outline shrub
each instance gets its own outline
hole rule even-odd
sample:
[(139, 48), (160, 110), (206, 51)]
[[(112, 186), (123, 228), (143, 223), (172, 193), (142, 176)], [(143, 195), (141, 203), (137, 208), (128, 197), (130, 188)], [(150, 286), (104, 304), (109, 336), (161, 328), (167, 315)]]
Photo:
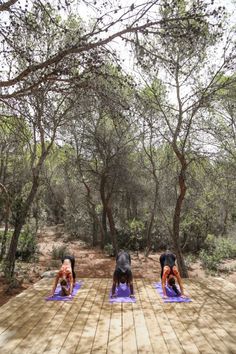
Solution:
[(202, 264), (204, 268), (209, 269), (207, 270), (217, 271), (221, 262), (225, 259), (234, 258), (236, 258), (236, 244), (229, 239), (223, 238), (217, 238), (213, 235), (208, 235), (205, 241), (204, 248), (200, 253), (199, 256)]
[(114, 256), (114, 249), (112, 245), (113, 244), (107, 243), (104, 247), (104, 251), (107, 255), (112, 256)]
[(18, 247), (16, 253), (16, 258), (20, 258), (23, 261), (29, 261), (34, 257), (37, 250), (37, 246), (35, 234), (31, 231), (29, 226), (26, 225), (26, 226), (22, 232), (21, 233), (19, 239)]
[(195, 262), (196, 262), (197, 258), (197, 256), (193, 254), (189, 254), (185, 256), (185, 264), (188, 269), (191, 269), (191, 264)]
[(66, 245), (61, 245), (63, 246), (55, 247), (53, 245), (52, 254), (52, 259), (59, 260), (57, 259), (61, 259), (68, 254), (68, 250)]

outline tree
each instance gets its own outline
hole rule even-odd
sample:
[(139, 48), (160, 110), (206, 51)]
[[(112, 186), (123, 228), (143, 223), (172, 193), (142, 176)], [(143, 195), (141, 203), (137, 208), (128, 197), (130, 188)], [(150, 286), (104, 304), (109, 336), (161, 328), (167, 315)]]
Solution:
[(30, 167), (31, 175), (31, 180), (25, 193), (19, 200), (19, 204), (14, 217), (14, 230), (5, 264), (5, 272), (11, 276), (13, 275), (15, 262), (15, 257), (19, 236), (26, 219), (28, 213), (36, 195), (40, 182), (40, 175), (45, 161), (51, 150), (56, 137), (57, 131), (60, 125), (64, 124), (68, 114), (74, 104), (66, 97), (61, 97), (60, 94), (52, 96), (50, 92), (50, 84), (35, 95), (28, 96), (28, 99), (23, 98), (17, 101), (13, 100), (8, 104), (9, 110), (17, 117), (19, 130), (18, 133), (24, 135), (25, 131), (24, 128), (27, 123), (28, 133), (28, 163)]
[[(128, 102), (129, 96), (131, 99), (131, 92), (123, 76), (113, 67), (108, 66), (102, 70), (106, 70), (106, 81), (103, 76), (97, 78), (97, 81), (93, 88), (86, 92), (84, 106), (81, 103), (83, 102), (81, 98), (77, 100), (81, 105), (75, 108), (76, 114), (71, 124), (71, 132), (76, 153), (75, 163), (78, 168), (78, 174), (86, 189), (88, 201), (100, 230), (102, 224), (101, 239), (101, 247), (103, 248), (108, 239), (107, 221), (109, 225), (111, 241), (115, 252), (118, 251), (116, 229), (112, 206), (114, 195), (118, 192), (123, 173), (126, 156), (131, 148), (134, 138), (132, 135), (132, 122), (129, 121)], [(102, 220), (100, 224), (95, 211), (96, 207), (95, 204), (94, 189), (99, 192), (102, 209)], [(80, 121), (76, 118), (82, 109), (83, 115)], [(93, 186), (91, 186), (91, 178)]]
[[(71, 25), (75, 17), (73, 5), (73, 1), (67, 0), (58, 2), (56, 7), (53, 1), (44, 3), (39, 0), (31, 1), (27, 0), (22, 7), (20, 1), (7, 1), (1, 4), (0, 11), (3, 15), (3, 19), (0, 24), (0, 33), (1, 39), (0, 56), (2, 64), (2, 69), (0, 79), (0, 99), (4, 101), (12, 97), (19, 97), (27, 95), (37, 89), (42, 83), (51, 82), (51, 90), (66, 89), (70, 86), (77, 86), (81, 80), (81, 71), (76, 75), (72, 75), (75, 60), (82, 66), (90, 66), (92, 70), (96, 70), (98, 54), (102, 52), (108, 57), (116, 57), (115, 51), (111, 51), (106, 45), (118, 38), (127, 41), (130, 34), (145, 33), (151, 33), (162, 34), (163, 19), (157, 18), (154, 22), (152, 14), (156, 11), (159, 1), (147, 1), (142, 4), (132, 4), (129, 8), (118, 5), (114, 6), (108, 2), (99, 1), (92, 25), (88, 29), (83, 24), (83, 20), (79, 18), (76, 26)], [(165, 22), (178, 27), (181, 22), (196, 18), (196, 13), (187, 12), (177, 16), (165, 18)], [(81, 1), (89, 6), (95, 11), (93, 4), (89, 1)], [(44, 45), (44, 41), (48, 42), (49, 37), (51, 41), (50, 46)], [(205, 18), (208, 14), (200, 14), (198, 18)], [(68, 41), (64, 40), (67, 35)], [(55, 45), (55, 38), (58, 43)]]
[[(180, 245), (180, 234), (181, 212), (187, 189), (186, 179), (188, 166), (194, 158), (194, 153), (199, 154), (200, 147), (197, 143), (197, 134), (200, 128), (198, 124), (201, 116), (206, 112), (206, 108), (209, 102), (216, 93), (224, 87), (230, 84), (232, 80), (221, 81), (220, 78), (233, 62), (233, 49), (226, 46), (225, 51), (216, 68), (210, 67), (210, 57), (212, 48), (223, 35), (221, 29), (221, 8), (213, 11), (205, 3), (183, 2), (164, 1), (161, 2), (160, 13), (162, 17), (162, 35), (159, 39), (155, 37), (150, 41), (150, 36), (144, 36), (136, 42), (137, 60), (144, 70), (146, 78), (145, 82), (153, 93), (153, 104), (155, 104), (158, 115), (156, 127), (160, 134), (171, 146), (179, 164), (178, 172), (178, 193), (173, 212), (173, 219), (171, 235), (181, 274), (186, 278), (187, 272)], [(164, 98), (158, 94), (154, 85), (150, 84), (157, 78), (157, 71), (166, 79), (162, 80), (166, 94)], [(195, 13), (195, 19), (183, 21), (177, 26), (171, 25), (168, 19), (178, 17)], [(201, 16), (208, 13), (209, 20)], [(211, 17), (215, 19), (213, 23), (209, 22)], [(203, 74), (208, 71), (208, 75)]]

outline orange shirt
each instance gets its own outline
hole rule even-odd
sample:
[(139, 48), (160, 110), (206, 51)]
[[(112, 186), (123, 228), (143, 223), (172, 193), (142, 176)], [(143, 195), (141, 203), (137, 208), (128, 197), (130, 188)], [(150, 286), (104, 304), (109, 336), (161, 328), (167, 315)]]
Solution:
[(71, 267), (68, 265), (62, 265), (58, 274), (58, 275), (60, 278), (64, 277), (71, 282), (73, 282), (73, 279)]

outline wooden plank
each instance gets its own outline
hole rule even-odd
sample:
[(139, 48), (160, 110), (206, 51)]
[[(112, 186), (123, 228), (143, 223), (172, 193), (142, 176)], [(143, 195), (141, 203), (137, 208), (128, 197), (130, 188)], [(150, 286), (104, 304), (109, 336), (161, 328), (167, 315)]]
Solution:
[[(204, 286), (202, 290), (202, 281), (197, 287), (194, 283), (193, 288), (196, 292), (200, 290), (200, 294), (208, 294), (208, 300), (211, 306), (209, 308), (203, 307), (201, 311), (201, 317), (196, 309), (196, 312), (199, 317), (199, 323), (203, 326), (207, 327), (207, 334), (210, 328), (212, 332), (208, 339), (214, 341), (215, 349), (217, 351), (233, 352), (236, 347), (236, 318), (234, 308), (228, 305), (221, 296), (219, 297), (210, 297)], [(221, 310), (224, 309), (225, 313), (223, 315)], [(217, 309), (219, 311), (216, 311), (216, 305), (214, 304), (218, 304)], [(218, 302), (220, 298), (220, 303)]]
[(48, 318), (42, 320), (41, 327), (36, 339), (29, 352), (31, 354), (38, 354), (43, 353), (46, 349), (50, 350), (50, 348), (56, 348), (56, 346), (53, 346), (53, 343), (58, 344), (56, 343), (59, 339), (59, 343), (64, 342), (70, 328), (73, 324), (73, 319), (75, 315), (77, 315), (82, 305), (84, 298), (86, 295), (86, 285), (84, 290), (83, 285), (82, 287), (71, 302), (63, 302), (59, 301), (53, 302), (54, 306), (57, 306), (56, 312), (54, 314), (49, 314)]
[[(85, 279), (84, 284), (72, 301), (68, 303), (60, 302), (45, 302), (44, 297), (51, 287), (51, 279), (38, 282), (33, 288), (26, 290), (24, 296), (12, 299), (12, 307), (10, 306), (11, 300), (1, 308), (0, 321), (0, 353), (25, 354), (58, 353), (69, 354), (77, 352), (82, 354), (93, 353), (165, 353), (202, 353), (209, 354), (213, 353), (232, 354), (236, 352), (236, 317), (234, 306), (225, 300), (225, 296), (211, 290), (213, 284), (187, 280), (184, 285), (194, 301), (189, 303), (164, 304), (151, 282), (138, 279), (134, 281), (137, 300), (136, 304), (110, 304), (108, 296), (111, 285), (111, 279)], [(224, 289), (232, 289), (225, 284)], [(1, 309), (5, 307), (7, 314)], [(219, 290), (222, 284), (218, 284)]]
[(24, 305), (19, 304), (17, 309), (15, 309), (8, 315), (10, 316), (6, 316), (5, 319), (1, 319), (0, 326), (0, 335), (5, 331), (16, 323), (16, 322), (21, 321), (24, 319), (28, 312), (30, 307), (34, 307), (34, 305), (38, 304), (38, 298), (39, 297), (35, 296), (27, 303), (22, 304)]
[(23, 311), (34, 301), (37, 301), (39, 296), (42, 296), (46, 294), (48, 286), (47, 287), (48, 281), (49, 280), (42, 279), (37, 283), (27, 289), (13, 298), (8, 301), (7, 303), (0, 307), (0, 325), (1, 327), (1, 323), (5, 323), (5, 322), (10, 316), (14, 316), (13, 317), (15, 321), (18, 316), (22, 316)]
[(77, 346), (75, 353), (84, 354), (90, 353), (92, 349), (95, 334), (100, 313), (101, 304), (101, 300), (100, 295), (102, 293), (104, 297), (104, 283), (102, 279), (99, 279), (94, 285), (94, 286), (97, 291), (96, 296), (95, 296), (91, 306), (89, 316), (88, 314), (87, 320), (83, 329), (80, 340)]
[[(76, 310), (78, 306), (78, 310), (83, 297), (81, 288), (72, 301), (68, 302), (59, 301), (53, 302), (54, 306), (58, 305), (57, 311), (53, 313), (53, 309), (47, 313), (45, 317), (42, 318), (39, 324), (36, 328), (33, 328), (29, 336), (25, 338), (25, 342), (21, 346), (26, 345), (27, 347), (31, 347), (30, 353), (41, 353), (45, 350), (50, 351), (51, 349), (55, 352), (58, 352), (57, 345), (59, 348), (59, 344), (64, 342), (75, 314), (77, 314)], [(80, 301), (76, 300), (81, 296), (81, 300)], [(64, 326), (63, 324), (67, 324)]]
[(81, 302), (81, 306), (74, 320), (71, 324), (70, 329), (66, 338), (61, 348), (60, 353), (63, 354), (67, 354), (74, 353), (78, 346), (85, 326), (96, 294), (95, 284), (96, 284), (100, 281), (93, 279), (89, 280), (87, 279), (85, 283), (85, 287), (83, 289), (84, 300)]
[(37, 302), (35, 302), (29, 306), (24, 311), (21, 317), (17, 317), (15, 323), (6, 328), (0, 335), (0, 353), (8, 353), (14, 350), (19, 343), (25, 338), (30, 331), (32, 327), (40, 320), (38, 314), (42, 308), (44, 304), (44, 298), (40, 298)]
[(107, 353), (107, 349), (109, 336), (109, 332), (111, 313), (112, 307), (110, 303), (109, 302), (109, 293), (111, 286), (111, 279), (107, 280), (106, 289), (104, 293), (103, 302), (102, 300), (100, 313), (97, 325), (94, 339), (91, 353), (99, 353), (103, 354)]
[(175, 353), (183, 353), (184, 351), (182, 346), (176, 334), (174, 329), (165, 313), (164, 309), (168, 309), (170, 307), (169, 304), (165, 304), (158, 294), (157, 293), (156, 289), (154, 287), (150, 287), (146, 290), (148, 291), (148, 296), (153, 299), (157, 299), (158, 302), (152, 301), (152, 306), (154, 313), (155, 311), (157, 321), (166, 345), (168, 351), (166, 352)]
[(19, 304), (23, 305), (29, 301), (34, 297), (37, 296), (37, 291), (34, 290), (32, 293), (32, 290), (29, 294), (26, 290), (19, 294), (15, 297), (11, 299), (6, 303), (0, 307), (0, 321), (2, 321), (14, 312), (15, 310), (19, 308)]
[(133, 308), (131, 303), (123, 303), (122, 306), (122, 352), (125, 353), (129, 352), (130, 354), (134, 354), (138, 353), (137, 349), (137, 345), (135, 331), (134, 325), (135, 326), (133, 314)]
[(138, 350), (138, 353), (153, 353), (152, 345), (150, 339), (149, 334), (146, 323), (143, 311), (142, 310), (140, 299), (140, 294), (141, 290), (138, 286), (137, 279), (134, 283), (136, 291), (135, 292), (137, 300), (137, 302), (132, 304), (133, 310), (133, 315), (135, 326), (136, 341)]
[(38, 352), (43, 349), (48, 336), (48, 332), (47, 332), (50, 327), (50, 323), (55, 316), (58, 311), (60, 311), (64, 303), (62, 302), (57, 302), (56, 304), (51, 302), (46, 304), (45, 305), (40, 313), (39, 318), (39, 322), (32, 326), (31, 330), (19, 344), (13, 352), (14, 354), (27, 353), (33, 353), (36, 347)]
[(122, 309), (121, 303), (113, 303), (109, 305), (112, 307), (110, 321), (109, 331), (109, 335), (107, 352), (110, 354), (118, 354), (122, 353), (122, 326), (121, 307)]
[(152, 305), (153, 299), (149, 297), (149, 293), (147, 289), (148, 289), (148, 287), (150, 292), (150, 287), (153, 285), (148, 282), (144, 282), (143, 280), (138, 281), (137, 279), (136, 284), (138, 291), (139, 298), (147, 327), (149, 334), (150, 341), (152, 346), (152, 349), (154, 353), (160, 352), (164, 353), (168, 353), (168, 350), (165, 342), (162, 335), (161, 329), (158, 323), (155, 312), (154, 311)]
[(194, 342), (194, 339), (185, 327), (181, 321), (181, 316), (177, 314), (176, 310), (175, 309), (175, 304), (170, 304), (173, 305), (164, 311), (164, 312), (177, 336), (183, 348), (184, 352), (193, 354), (195, 353), (196, 354), (200, 353), (199, 349), (198, 348)]
[[(196, 292), (189, 278), (186, 282), (187, 286), (187, 291), (193, 301), (192, 303), (187, 303), (187, 307), (180, 303), (175, 306), (175, 311), (183, 326), (183, 327), (188, 333), (192, 339), (192, 341), (201, 353), (215, 353), (214, 348), (209, 341), (206, 332), (202, 331), (198, 324), (197, 319), (198, 321), (198, 316), (197, 311), (203, 307), (206, 303), (207, 297), (200, 293)], [(182, 336), (181, 334), (178, 335)]]

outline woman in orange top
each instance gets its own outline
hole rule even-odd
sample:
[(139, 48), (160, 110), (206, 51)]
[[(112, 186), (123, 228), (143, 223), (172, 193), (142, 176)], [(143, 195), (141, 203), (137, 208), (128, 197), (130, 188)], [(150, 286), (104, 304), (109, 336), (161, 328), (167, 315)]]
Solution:
[(59, 271), (56, 276), (53, 286), (52, 291), (50, 296), (53, 296), (59, 281), (60, 279), (61, 291), (62, 296), (71, 296), (75, 282), (75, 278), (74, 265), (75, 261), (73, 256), (65, 256), (62, 260), (62, 265)]

